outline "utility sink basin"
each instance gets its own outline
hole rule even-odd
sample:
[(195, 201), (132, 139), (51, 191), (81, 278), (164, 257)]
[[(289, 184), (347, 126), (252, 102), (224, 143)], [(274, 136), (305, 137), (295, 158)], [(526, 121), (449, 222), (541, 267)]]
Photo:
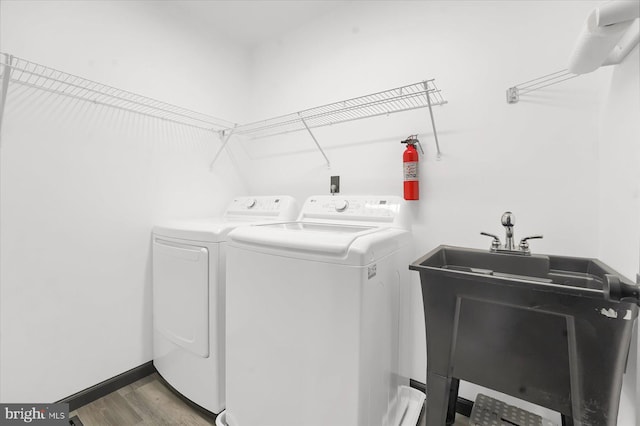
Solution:
[(620, 393), (634, 320), (638, 317), (638, 287), (599, 260), (565, 256), (508, 254), (450, 246), (440, 246), (408, 266), (420, 273), (423, 297), (427, 338), (427, 426), (443, 426), (456, 397), (458, 380), (466, 380), (554, 410), (562, 414), (568, 424), (616, 426)]
[(584, 296), (617, 301), (625, 301), (638, 304), (639, 288), (603, 263), (596, 259), (550, 255), (527, 255), (496, 253), (475, 249), (446, 246), (441, 246), (412, 264), (409, 269), (420, 270), (427, 268), (441, 269), (456, 274), (460, 273), (491, 276), (497, 279), (495, 284), (514, 285), (519, 282), (525, 286), (532, 285), (536, 283), (548, 285), (547, 290), (566, 294), (580, 293)]

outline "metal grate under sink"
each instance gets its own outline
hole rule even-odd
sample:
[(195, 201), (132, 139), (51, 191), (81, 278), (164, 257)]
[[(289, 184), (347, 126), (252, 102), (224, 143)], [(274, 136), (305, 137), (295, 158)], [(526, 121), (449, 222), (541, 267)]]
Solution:
[(557, 424), (540, 416), (482, 394), (478, 394), (473, 407), (470, 417), (470, 426), (557, 426)]

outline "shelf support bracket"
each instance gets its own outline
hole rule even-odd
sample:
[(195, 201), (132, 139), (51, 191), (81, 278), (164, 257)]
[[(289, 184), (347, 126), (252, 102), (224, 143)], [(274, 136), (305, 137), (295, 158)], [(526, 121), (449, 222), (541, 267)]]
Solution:
[(428, 82), (424, 82), (424, 84), (426, 95), (429, 112), (431, 120), (432, 127), (435, 140), (437, 153), (437, 160), (441, 160), (441, 154), (438, 137), (433, 113), (431, 100), (430, 95), (430, 90), (428, 86)]
[(234, 131), (237, 126), (237, 123), (234, 127), (234, 128), (223, 130), (221, 133), (222, 144), (211, 162), (209, 167), (210, 171), (212, 170), (215, 163), (222, 152), (225, 148), (231, 137)]
[(300, 113), (298, 113), (300, 120), (310, 135), (319, 150), (325, 159), (325, 160), (327, 164), (327, 168), (330, 168), (330, 162), (327, 156), (315, 137), (313, 133)]
[(6, 62), (3, 66), (1, 87), (0, 98), (0, 148), (1, 146), (1, 136), (2, 124), (4, 113), (7, 94), (11, 75), (13, 56), (5, 54)]
[(514, 86), (507, 89), (507, 94), (506, 92), (507, 99), (507, 103), (512, 104), (517, 103), (519, 100), (519, 88)]

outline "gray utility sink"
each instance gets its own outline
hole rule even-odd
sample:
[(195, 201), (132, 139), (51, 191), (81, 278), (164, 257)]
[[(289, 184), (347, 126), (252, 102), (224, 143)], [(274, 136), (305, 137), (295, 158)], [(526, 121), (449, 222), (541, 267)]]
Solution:
[(563, 256), (510, 254), (447, 246), (440, 246), (413, 263), (409, 268), (420, 272), (427, 337), (427, 426), (441, 426), (452, 421), (459, 380), (466, 380), (528, 401), (561, 413), (566, 424), (616, 426), (620, 393), (634, 320), (638, 317), (638, 287), (599, 260)]

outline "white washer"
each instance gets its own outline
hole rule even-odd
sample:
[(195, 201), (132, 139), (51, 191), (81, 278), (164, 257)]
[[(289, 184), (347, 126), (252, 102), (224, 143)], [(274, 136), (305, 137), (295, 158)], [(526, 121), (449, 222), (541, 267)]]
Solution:
[(160, 375), (174, 388), (187, 398), (211, 412), (218, 413), (224, 408), (225, 400), (224, 380), (225, 280), (225, 244), (229, 232), (236, 227), (250, 224), (291, 220), (297, 216), (297, 203), (293, 198), (286, 196), (241, 197), (234, 199), (228, 207), (223, 217), (191, 220), (174, 221), (154, 228), (153, 233), (153, 362)]
[(392, 426), (415, 424), (425, 395), (416, 398), (406, 379), (399, 376), (399, 286), (408, 284), (408, 265), (411, 260), (411, 239), (405, 203), (400, 197), (360, 196), (339, 197), (315, 196), (307, 199), (296, 222), (240, 228), (230, 232), (227, 255), (227, 375), (226, 379), (227, 407), (219, 423), (231, 426)]

